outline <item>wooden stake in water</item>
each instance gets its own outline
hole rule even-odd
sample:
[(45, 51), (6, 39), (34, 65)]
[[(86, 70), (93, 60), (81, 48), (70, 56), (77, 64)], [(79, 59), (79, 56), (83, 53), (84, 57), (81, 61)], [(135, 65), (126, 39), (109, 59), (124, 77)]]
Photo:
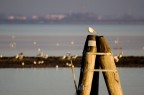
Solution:
[[(120, 80), (116, 66), (114, 62), (114, 59), (112, 54), (110, 55), (106, 55), (100, 56), (98, 60), (100, 61), (100, 65), (103, 70), (112, 70), (116, 72), (108, 72), (110, 71), (103, 72), (104, 77), (108, 91), (109, 95), (123, 95), (122, 89), (121, 86)], [(99, 37), (99, 40), (96, 41), (100, 44), (97, 46), (100, 50), (98, 51), (100, 52), (107, 53), (111, 53), (111, 50), (108, 44), (103, 36)]]
[[(92, 71), (94, 72), (92, 84), (91, 91), (90, 95), (98, 95), (99, 91), (99, 71), (97, 72), (96, 73), (93, 69)], [(94, 67), (95, 70), (100, 68), (99, 65), (99, 60), (98, 60), (100, 56), (100, 55), (97, 54), (99, 53), (94, 54), (96, 55), (95, 64), (95, 69)], [(97, 41), (99, 37), (100, 36), (96, 36), (96, 47), (99, 43)], [(99, 48), (97, 48), (97, 52), (99, 51)]]
[(83, 59), (82, 59), (83, 61), (81, 69), (80, 77), (78, 89), (78, 95), (90, 95), (91, 87), (92, 83), (93, 75), (94, 72), (89, 71), (89, 70), (94, 69), (95, 65), (95, 63), (96, 55), (93, 55), (87, 54), (87, 52), (96, 53), (96, 36), (94, 35), (88, 35), (87, 38), (86, 43), (84, 49)]

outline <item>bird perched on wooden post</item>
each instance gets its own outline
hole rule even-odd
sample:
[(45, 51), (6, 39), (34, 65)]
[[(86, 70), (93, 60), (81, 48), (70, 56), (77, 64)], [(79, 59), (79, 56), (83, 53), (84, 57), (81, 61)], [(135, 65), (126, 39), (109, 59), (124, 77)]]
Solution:
[(96, 31), (91, 27), (89, 27), (88, 30), (89, 33), (94, 34), (95, 33), (96, 35)]

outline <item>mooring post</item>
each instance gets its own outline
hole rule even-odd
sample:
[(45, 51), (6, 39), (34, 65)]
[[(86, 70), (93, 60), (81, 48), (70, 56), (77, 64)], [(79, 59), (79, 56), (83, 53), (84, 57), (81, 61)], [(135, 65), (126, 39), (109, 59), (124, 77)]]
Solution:
[[(96, 72), (94, 71), (93, 79), (92, 84), (91, 91), (90, 95), (99, 95), (99, 72)], [(99, 69), (100, 67), (99, 62), (98, 58), (99, 60), (100, 55), (96, 55), (95, 64), (95, 68), (93, 69)], [(96, 47), (98, 44), (99, 46), (99, 42), (97, 42), (97, 41), (99, 38), (99, 36), (96, 36)], [(99, 51), (99, 47), (97, 47), (97, 53)]]
[(106, 70), (112, 70), (110, 73), (109, 71), (103, 72), (103, 75), (105, 80), (109, 95), (123, 95), (122, 89), (121, 86), (120, 80), (116, 66), (114, 62), (114, 59), (110, 48), (108, 44), (103, 36), (102, 36), (96, 41), (100, 44), (97, 46), (100, 50), (97, 52), (107, 53), (111, 53), (111, 55), (108, 55), (104, 54), (106, 55), (101, 55), (97, 60), (101, 61), (100, 62), (101, 69)]
[(82, 60), (80, 75), (79, 83), (78, 88), (77, 94), (80, 95), (90, 95), (91, 88), (92, 84), (93, 74), (94, 72), (90, 70), (93, 70), (95, 66), (95, 61), (96, 57), (95, 53), (94, 55), (87, 54), (87, 52), (96, 53), (97, 49), (96, 48), (96, 36), (94, 35), (88, 35), (86, 41), (84, 48)]

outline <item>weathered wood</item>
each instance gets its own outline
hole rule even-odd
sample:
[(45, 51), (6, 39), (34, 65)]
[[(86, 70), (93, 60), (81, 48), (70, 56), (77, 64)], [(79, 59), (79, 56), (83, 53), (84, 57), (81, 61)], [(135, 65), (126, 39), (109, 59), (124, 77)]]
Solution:
[[(98, 60), (100, 61), (100, 65), (102, 69), (107, 70), (116, 70), (116, 72), (103, 72), (103, 75), (105, 80), (109, 95), (123, 95), (122, 89), (121, 86), (120, 80), (116, 66), (114, 62), (114, 60), (113, 55), (102, 55), (104, 56), (100, 56)], [(99, 52), (107, 53), (111, 53), (111, 50), (108, 44), (103, 36), (102, 36), (96, 41), (99, 43), (101, 43), (96, 47), (99, 47), (100, 51), (99, 49)]]
[[(98, 95), (99, 91), (99, 72), (96, 72), (93, 70), (94, 73), (93, 78), (92, 84), (91, 91), (90, 95)], [(95, 64), (95, 69), (99, 69), (99, 60), (96, 59), (100, 59), (98, 58), (101, 56), (97, 55), (96, 56), (95, 62), (96, 60)], [(100, 36), (96, 36), (96, 46), (99, 45), (99, 41), (98, 43), (97, 40), (99, 37)], [(99, 50), (99, 48), (97, 48), (97, 53)]]
[(85, 53), (87, 49), (88, 43), (88, 36), (87, 36), (84, 47), (83, 52), (81, 64), (80, 73), (79, 81), (78, 86), (77, 95), (80, 95), (81, 91), (81, 87), (80, 89), (82, 83), (83, 75), (84, 67), (85, 57)]
[(89, 71), (92, 70), (93, 70), (95, 66), (95, 63), (96, 55), (91, 55), (86, 53), (89, 52), (96, 53), (96, 36), (94, 35), (88, 35), (87, 38), (84, 49), (83, 53), (84, 51), (82, 64), (81, 70), (79, 83), (78, 88), (78, 95), (90, 95), (91, 87), (92, 83), (93, 75), (94, 72)]

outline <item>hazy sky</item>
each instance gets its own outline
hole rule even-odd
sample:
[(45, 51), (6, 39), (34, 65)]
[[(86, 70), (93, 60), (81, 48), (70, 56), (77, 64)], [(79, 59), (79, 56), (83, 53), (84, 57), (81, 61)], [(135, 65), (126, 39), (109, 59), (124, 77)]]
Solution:
[(80, 12), (84, 12), (95, 13), (98, 15), (115, 15), (120, 16), (124, 14), (130, 14), (134, 16), (144, 16), (144, 0), (0, 0), (0, 13), (15, 14), (32, 15), (45, 15), (49, 13), (67, 13), (76, 12), (74, 13)]

